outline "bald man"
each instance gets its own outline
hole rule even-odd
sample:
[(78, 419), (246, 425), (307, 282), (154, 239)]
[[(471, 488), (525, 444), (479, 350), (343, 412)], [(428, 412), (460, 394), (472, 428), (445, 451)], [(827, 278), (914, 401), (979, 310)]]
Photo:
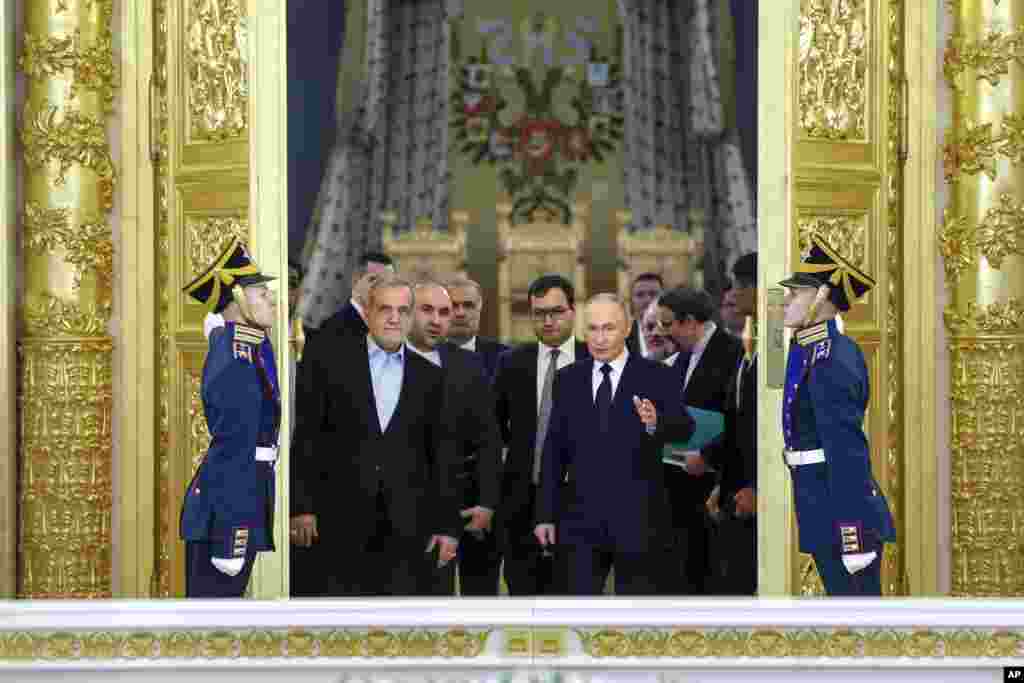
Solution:
[(600, 595), (610, 570), (614, 568), (616, 595), (656, 595), (664, 590), (663, 567), (672, 566), (669, 555), (672, 537), (660, 452), (667, 441), (686, 440), (693, 434), (694, 422), (682, 407), (679, 385), (672, 370), (663, 364), (629, 352), (625, 346), (630, 327), (625, 306), (615, 295), (603, 294), (592, 298), (584, 310), (586, 339), (591, 358), (559, 370), (554, 378), (552, 411), (542, 458), (541, 491), (538, 502), (536, 534), (538, 541), (563, 553), (570, 595)]

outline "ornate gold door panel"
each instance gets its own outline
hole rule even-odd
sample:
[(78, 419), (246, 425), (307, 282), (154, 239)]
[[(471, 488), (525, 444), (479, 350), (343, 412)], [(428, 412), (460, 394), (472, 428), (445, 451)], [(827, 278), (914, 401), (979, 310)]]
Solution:
[(183, 493), (210, 440), (199, 393), (206, 344), (202, 329), (205, 309), (184, 297), (180, 288), (210, 262), (233, 235), (249, 242), (249, 79), (246, 49), (246, 9), (243, 0), (154, 0), (155, 61), (152, 91), (156, 134), (157, 292), (158, 482), (157, 566), (152, 591), (155, 596), (171, 597), (184, 595), (184, 547), (178, 539), (178, 516)]
[[(847, 331), (863, 349), (870, 373), (871, 400), (866, 421), (874, 470), (894, 512), (900, 541), (886, 549), (882, 574), (884, 594), (906, 594), (903, 552), (904, 533), (901, 420), (902, 400), (900, 364), (902, 214), (901, 210), (903, 91), (903, 0), (801, 0), (796, 82), (796, 145), (794, 154), (793, 261), (798, 261), (812, 231), (823, 234), (832, 246), (876, 278), (878, 284), (861, 306), (855, 306), (844, 319)], [(799, 554), (793, 560), (795, 593), (806, 595), (824, 592), (810, 556)]]
[(979, 597), (1024, 595), (1024, 371), (1024, 200), (1022, 164), (1024, 155), (1024, 101), (1021, 62), (1024, 45), (1022, 3), (993, 0), (964, 0), (949, 4), (954, 28), (945, 48), (944, 76), (953, 96), (953, 124), (945, 136), (944, 169), (949, 199), (938, 239), (944, 260), (948, 304), (945, 312), (950, 354), (951, 397), (952, 595)]
[(113, 341), (108, 330), (111, 314), (113, 255), (110, 220), (116, 179), (107, 127), (119, 78), (113, 63), (111, 0), (74, 5), (31, 0), (24, 3), (24, 41), (17, 65), (26, 78), (26, 100), (19, 121), (24, 183), (21, 244), (24, 291), (19, 308), (19, 512), (17, 597), (53, 597), (98, 598), (111, 596), (112, 434), (112, 389)]

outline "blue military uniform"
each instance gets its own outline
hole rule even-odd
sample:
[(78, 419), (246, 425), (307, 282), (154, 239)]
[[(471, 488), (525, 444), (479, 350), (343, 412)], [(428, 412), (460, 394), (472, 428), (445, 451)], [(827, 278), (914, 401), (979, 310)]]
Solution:
[[(186, 545), (186, 595), (190, 597), (243, 597), (257, 552), (273, 550), (273, 513), (275, 494), (275, 468), (281, 412), (280, 392), (273, 348), (263, 328), (229, 321), (223, 331), (211, 335), (202, 378), (201, 396), (211, 438), (210, 448), (187, 489), (181, 515), (180, 534)], [(220, 313), (232, 299), (231, 287), (239, 288), (273, 279), (258, 272), (239, 243), (233, 242), (212, 268), (185, 289), (192, 297), (212, 305), (212, 311)], [(215, 566), (214, 558), (224, 567), (241, 560), (241, 568), (234, 574)]]
[[(881, 595), (880, 570), (884, 544), (896, 540), (892, 515), (882, 491), (872, 473), (869, 447), (863, 424), (870, 396), (870, 381), (863, 354), (855, 341), (838, 331), (834, 318), (796, 331), (788, 353), (782, 416), (787, 462), (792, 477), (801, 552), (811, 553), (828, 595)], [(861, 296), (875, 283), (839, 256), (818, 237), (812, 239), (812, 252), (792, 278), (780, 284), (789, 287), (830, 287), (829, 296), (840, 310), (848, 310), (852, 299)], [(869, 559), (872, 552), (876, 554), (865, 568), (850, 572), (843, 560)]]

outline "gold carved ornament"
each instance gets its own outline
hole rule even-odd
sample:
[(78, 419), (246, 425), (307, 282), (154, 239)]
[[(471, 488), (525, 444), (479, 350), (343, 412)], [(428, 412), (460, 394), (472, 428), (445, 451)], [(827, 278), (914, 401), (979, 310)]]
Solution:
[(993, 86), (998, 85), (1002, 77), (1008, 75), (1010, 64), (1015, 62), (1024, 67), (1024, 29), (1019, 28), (1008, 33), (997, 29), (989, 31), (981, 40), (969, 43), (961, 33), (952, 35), (943, 54), (943, 72), (947, 81), (955, 91), (962, 91), (964, 87), (962, 76), (967, 70), (974, 70), (977, 74), (977, 79), (986, 81)]
[(47, 209), (30, 200), (25, 206), (23, 229), (25, 248), (46, 251), (64, 250), (64, 260), (75, 267), (75, 288), (80, 287), (82, 278), (86, 269), (95, 271), (100, 278), (100, 290), (102, 295), (108, 298), (112, 290), (113, 256), (112, 229), (105, 219), (99, 218), (71, 226), (71, 211), (65, 208)]
[(187, 73), (188, 131), (190, 141), (219, 142), (243, 137), (248, 129), (248, 78), (246, 29), (244, 23), (245, 3), (240, 0), (189, 0), (185, 56)]
[(223, 252), (231, 240), (237, 237), (242, 243), (247, 245), (249, 241), (249, 220), (245, 215), (211, 216), (185, 216), (185, 238), (188, 249), (186, 266), (190, 278), (196, 277)]
[(1024, 302), (1014, 296), (1003, 302), (996, 302), (989, 305), (980, 305), (975, 301), (968, 302), (966, 314), (959, 314), (953, 306), (948, 306), (944, 314), (947, 327), (951, 330), (960, 334), (975, 331), (991, 334), (1011, 334), (1024, 332)]
[(114, 98), (118, 83), (119, 74), (113, 59), (112, 35), (109, 30), (102, 31), (93, 43), (87, 46), (82, 46), (81, 31), (77, 30), (69, 36), (38, 36), (31, 33), (25, 33), (23, 53), (19, 61), (19, 68), (31, 79), (40, 80), (70, 72), (72, 77), (69, 95), (72, 100), (79, 97), (84, 89), (98, 93), (101, 100), (104, 113), (111, 114), (114, 108)]
[(968, 120), (954, 133), (953, 139), (944, 146), (943, 153), (944, 179), (949, 183), (958, 183), (964, 174), (973, 175), (984, 173), (991, 181), (997, 178), (996, 163), (1001, 156), (1017, 166), (1024, 161), (1024, 116), (1008, 113), (1003, 116), (998, 134), (994, 133), (992, 123), (975, 124)]
[(798, 249), (800, 254), (807, 254), (811, 248), (811, 236), (816, 233), (823, 238), (831, 248), (860, 269), (867, 269), (867, 228), (864, 214), (857, 216), (829, 215), (803, 213), (797, 220)]
[(801, 0), (798, 64), (798, 93), (801, 131), (805, 137), (833, 140), (864, 140), (867, 135), (866, 92), (869, 45), (866, 34), (868, 18), (865, 0)]
[(981, 222), (972, 227), (965, 216), (955, 216), (948, 208), (944, 213), (944, 217), (938, 240), (944, 260), (947, 284), (952, 286), (959, 282), (964, 273), (976, 265), (978, 253), (982, 254), (993, 268), (1000, 269), (1006, 256), (1024, 254), (1024, 203), (1015, 203), (1011, 195), (1004, 193), (999, 197), (997, 206), (989, 208)]

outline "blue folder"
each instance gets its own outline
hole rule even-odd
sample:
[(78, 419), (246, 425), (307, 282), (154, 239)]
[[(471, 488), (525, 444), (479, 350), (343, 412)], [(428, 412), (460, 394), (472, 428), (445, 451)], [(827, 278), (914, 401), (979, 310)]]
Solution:
[(668, 443), (663, 447), (662, 458), (663, 463), (684, 467), (685, 457), (681, 454), (685, 451), (697, 451), (712, 443), (720, 437), (724, 430), (724, 413), (685, 406), (685, 408), (693, 419), (695, 423), (694, 432), (688, 441)]

